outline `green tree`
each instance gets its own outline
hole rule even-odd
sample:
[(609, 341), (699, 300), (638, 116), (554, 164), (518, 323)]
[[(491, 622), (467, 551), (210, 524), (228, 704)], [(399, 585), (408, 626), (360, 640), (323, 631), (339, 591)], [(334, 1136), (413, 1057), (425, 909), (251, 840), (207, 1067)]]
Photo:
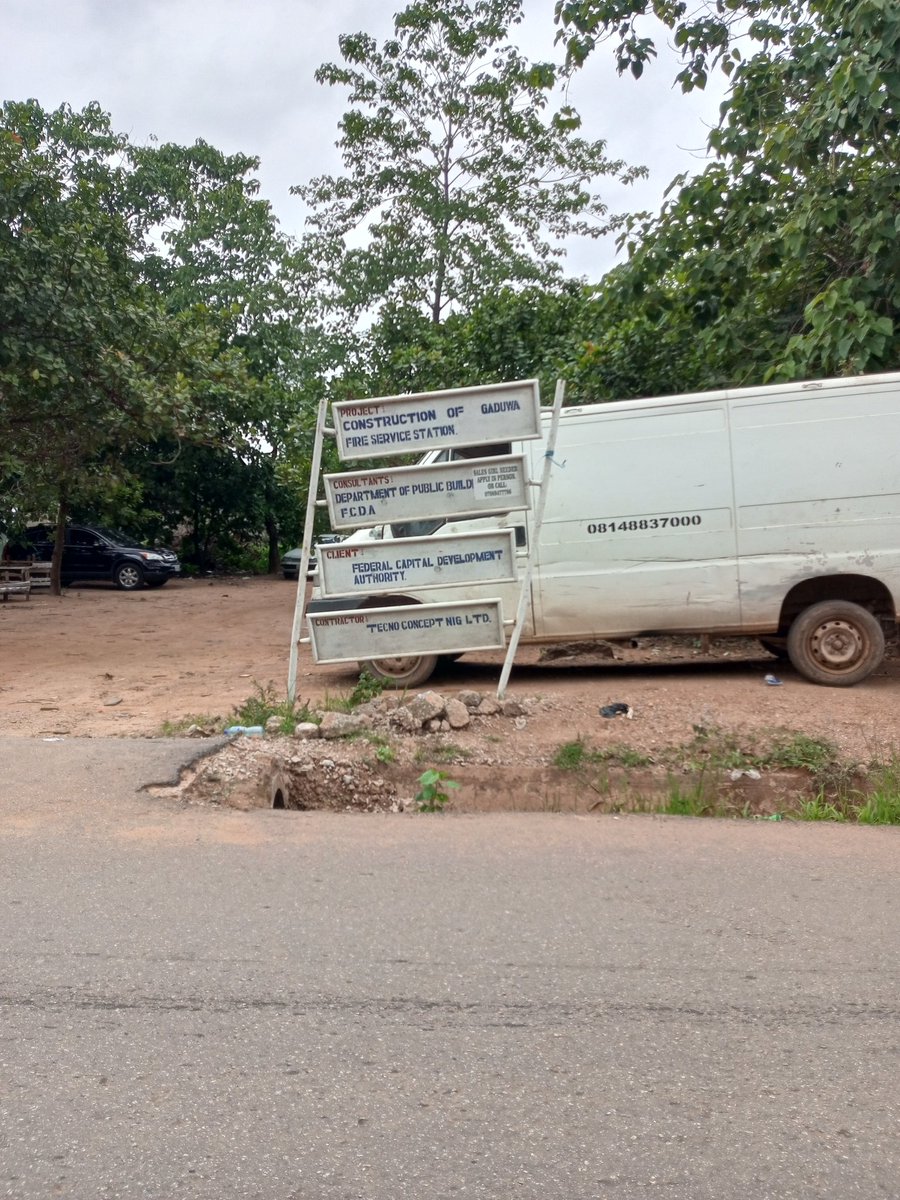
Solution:
[[(281, 532), (297, 529), (291, 508), (301, 511), (301, 494), (278, 468), (302, 410), (315, 402), (326, 367), (316, 317), (317, 296), (307, 264), (294, 241), (282, 233), (269, 203), (258, 196), (258, 159), (243, 154), (227, 155), (201, 141), (188, 148), (172, 144), (132, 148), (131, 198), (147, 237), (142, 269), (173, 312), (200, 306), (215, 317), (222, 350), (239, 350), (254, 385), (217, 407), (215, 444), (187, 451), (175, 460), (171, 445), (140, 459), (153, 495), (175, 523), (186, 522), (192, 530), (197, 565), (208, 566), (214, 546), (234, 542), (239, 532), (251, 539), (262, 531), (268, 543), (268, 568), (278, 570)], [(194, 478), (188, 464), (196, 465), (203, 478)]]
[(50, 114), (33, 102), (4, 105), (0, 114), (0, 474), (13, 484), (5, 518), (22, 515), (55, 507), (60, 528), (70, 507), (115, 484), (126, 448), (165, 430), (178, 437), (195, 436), (203, 417), (197, 403), (198, 389), (231, 385), (234, 364), (217, 358), (207, 322), (195, 313), (170, 314), (140, 277), (135, 258), (135, 234), (123, 213), (121, 156), (126, 144), (95, 104), (78, 113), (65, 106)]
[(253, 177), (258, 161), (245, 155), (227, 156), (207, 144), (132, 146), (95, 104), (78, 114), (66, 107), (48, 114), (33, 102), (5, 105), (0, 133), (2, 184), (0, 235), (0, 471), (8, 519), (56, 511), (61, 525), (68, 510), (163, 534), (193, 519), (198, 558), (205, 560), (217, 539), (233, 547), (240, 539), (268, 539), (270, 569), (277, 569), (281, 528), (293, 533), (302, 498), (279, 477), (279, 459), (303, 413), (305, 393), (321, 388), (323, 346), (315, 330), (301, 318), (315, 304), (307, 267), (296, 245), (282, 234)]
[(364, 33), (340, 37), (343, 64), (324, 64), (316, 73), (320, 83), (350, 88), (350, 107), (340, 123), (340, 145), (346, 174), (319, 177), (296, 190), (310, 206), (308, 246), (332, 286), (334, 307), (354, 317), (383, 305), (416, 308), (437, 325), (455, 310), (470, 307), (494, 288), (508, 284), (546, 283), (560, 279), (561, 240), (572, 235), (599, 236), (610, 226), (605, 206), (592, 189), (599, 176), (631, 181), (641, 172), (604, 157), (605, 144), (578, 137), (579, 117), (568, 105), (553, 112), (548, 102), (556, 71), (548, 64), (529, 64), (508, 40), (509, 30), (522, 20), (521, 0), (418, 0), (396, 16), (394, 35), (381, 45)]
[[(395, 394), (503, 381), (539, 376), (544, 394), (551, 394), (556, 379), (563, 375), (575, 381), (580, 357), (593, 332), (597, 306), (597, 288), (570, 279), (552, 287), (504, 287), (485, 296), (469, 310), (454, 312), (438, 327), (425, 314), (409, 308), (385, 307), (380, 318), (359, 341), (357, 355), (341, 380), (353, 395)], [(569, 394), (570, 401), (578, 402), (578, 390)]]
[[(685, 60), (677, 79), (686, 90), (704, 86), (711, 70), (721, 69), (732, 78), (720, 125), (709, 137), (715, 160), (696, 179), (675, 181), (673, 194), (657, 217), (632, 219), (625, 239), (632, 257), (606, 281), (607, 314), (657, 332), (656, 342), (643, 342), (651, 375), (658, 373), (660, 350), (676, 351), (677, 377), (692, 370), (695, 386), (885, 370), (900, 362), (898, 317), (900, 265), (900, 8), (886, 0), (817, 0), (809, 2), (720, 0), (688, 10), (684, 4), (644, 0), (562, 0), (557, 6), (572, 65), (580, 64), (600, 40), (612, 38), (619, 67), (639, 75), (656, 51), (641, 22), (652, 12), (668, 26)], [(601, 373), (608, 362), (599, 344), (594, 364)]]

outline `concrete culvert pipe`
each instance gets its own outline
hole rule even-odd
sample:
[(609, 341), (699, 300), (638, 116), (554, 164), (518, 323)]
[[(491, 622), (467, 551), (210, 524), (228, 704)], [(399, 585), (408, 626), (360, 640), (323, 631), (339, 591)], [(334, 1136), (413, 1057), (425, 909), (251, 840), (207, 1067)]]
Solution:
[(287, 777), (280, 771), (275, 771), (269, 782), (269, 793), (270, 807), (274, 809), (285, 809), (291, 807), (290, 798), (290, 786)]

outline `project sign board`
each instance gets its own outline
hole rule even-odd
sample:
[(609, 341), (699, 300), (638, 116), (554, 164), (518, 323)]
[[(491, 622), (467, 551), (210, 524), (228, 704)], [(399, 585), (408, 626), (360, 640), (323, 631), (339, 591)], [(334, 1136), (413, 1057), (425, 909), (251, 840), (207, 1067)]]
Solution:
[(530, 505), (524, 455), (510, 455), (481, 459), (462, 459), (451, 462), (324, 476), (327, 505), (332, 529), (338, 530), (426, 518), (489, 515), (528, 509)]
[(322, 546), (318, 550), (319, 588), (323, 596), (382, 593), (404, 588), (429, 588), (489, 582), (515, 582), (516, 576), (514, 532), (510, 529), (452, 535), (408, 538)]
[(340, 458), (347, 461), (421, 452), (438, 446), (468, 447), (540, 437), (540, 400), (538, 380), (529, 380), (479, 387), (333, 403), (332, 413)]
[(313, 656), (318, 664), (425, 654), (462, 652), (485, 649), (504, 649), (505, 642), (500, 599), (364, 609), (364, 610), (309, 613), (307, 617)]

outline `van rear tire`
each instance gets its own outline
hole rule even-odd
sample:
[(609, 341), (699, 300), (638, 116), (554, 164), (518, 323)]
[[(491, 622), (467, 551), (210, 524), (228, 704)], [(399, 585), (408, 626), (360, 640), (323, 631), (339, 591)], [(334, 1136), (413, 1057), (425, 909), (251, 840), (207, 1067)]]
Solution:
[(791, 625), (787, 639), (787, 649), (790, 660), (799, 673), (812, 682), (828, 686), (849, 687), (868, 677), (881, 663), (885, 650), (884, 632), (877, 618), (866, 609), (852, 602), (830, 600), (817, 603), (802, 611)]
[(359, 662), (360, 670), (364, 671), (387, 687), (397, 689), (417, 687), (431, 677), (438, 663), (438, 655), (422, 655), (420, 656), (400, 656)]

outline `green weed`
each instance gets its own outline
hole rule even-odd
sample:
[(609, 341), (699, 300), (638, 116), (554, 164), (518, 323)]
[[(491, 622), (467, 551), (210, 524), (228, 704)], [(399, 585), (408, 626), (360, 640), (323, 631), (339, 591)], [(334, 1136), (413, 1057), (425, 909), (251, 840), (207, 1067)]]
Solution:
[(362, 670), (357, 683), (351, 693), (349, 699), (350, 705), (354, 708), (380, 697), (386, 686), (385, 682), (372, 676), (366, 670)]
[(704, 783), (703, 774), (700, 779), (686, 787), (676, 780), (670, 778), (667, 798), (660, 811), (668, 815), (699, 816), (709, 815), (715, 811), (715, 804), (709, 800)]
[(369, 730), (362, 730), (359, 736), (373, 746), (376, 762), (387, 765), (396, 761), (396, 755), (393, 747), (387, 738), (382, 735)]
[(386, 685), (366, 672), (362, 671), (356, 684), (348, 695), (340, 696), (334, 696), (326, 695), (322, 707), (327, 711), (349, 713), (358, 707), (379, 697), (384, 690)]
[(602, 760), (608, 762), (631, 768), (648, 766), (653, 764), (653, 758), (629, 747), (623, 746), (612, 746), (598, 753)]
[(869, 777), (869, 789), (864, 802), (857, 810), (858, 823), (875, 825), (900, 824), (900, 762), (895, 758), (888, 763), (879, 765), (872, 770)]
[(597, 750), (590, 750), (582, 738), (566, 743), (559, 747), (551, 761), (552, 765), (562, 770), (581, 770), (597, 764), (616, 764), (626, 767), (640, 767), (650, 765), (655, 761), (650, 757), (625, 745), (616, 745)]
[(834, 745), (826, 740), (811, 738), (802, 734), (793, 734), (776, 740), (761, 759), (761, 765), (785, 769), (804, 769), (815, 775), (829, 770), (839, 759), (838, 753)]
[(265, 726), (268, 720), (275, 715), (281, 723), (279, 732), (286, 734), (293, 733), (297, 725), (303, 722), (317, 722), (317, 718), (301, 699), (289, 700), (286, 696), (282, 698), (276, 691), (272, 682), (265, 686), (255, 682), (255, 694), (247, 698), (233, 713), (233, 723), (248, 726)]
[(824, 794), (820, 792), (813, 798), (801, 803), (799, 816), (802, 820), (811, 821), (829, 821), (842, 822), (847, 819), (844, 811), (833, 803), (826, 800)]
[(457, 789), (460, 785), (448, 777), (445, 772), (432, 768), (423, 773), (419, 778), (419, 790), (414, 798), (418, 811), (432, 813), (442, 811), (451, 798), (446, 789)]
[(552, 760), (552, 765), (562, 770), (577, 770), (583, 768), (590, 760), (590, 754), (581, 738), (575, 741), (563, 744), (556, 752)]

